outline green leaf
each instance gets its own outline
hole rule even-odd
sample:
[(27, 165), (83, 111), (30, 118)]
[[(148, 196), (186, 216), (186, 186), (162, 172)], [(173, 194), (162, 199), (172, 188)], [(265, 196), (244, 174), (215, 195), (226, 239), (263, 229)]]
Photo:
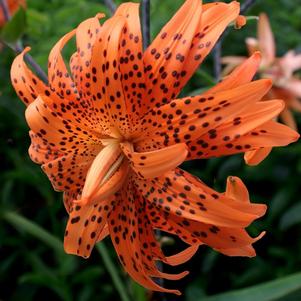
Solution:
[(256, 300), (265, 301), (274, 301), (289, 295), (301, 289), (301, 273), (297, 273), (292, 275), (268, 282), (243, 289), (241, 289), (203, 298), (202, 301), (252, 301)]
[(18, 41), (20, 39), (24, 32), (26, 27), (26, 15), (25, 11), (21, 6), (18, 11), (13, 15), (10, 21), (6, 23), (2, 30), (0, 35), (1, 39), (7, 43), (14, 43)]
[(283, 215), (280, 220), (280, 229), (282, 230), (286, 230), (291, 227), (297, 224), (301, 223), (301, 202), (295, 204), (286, 211)]

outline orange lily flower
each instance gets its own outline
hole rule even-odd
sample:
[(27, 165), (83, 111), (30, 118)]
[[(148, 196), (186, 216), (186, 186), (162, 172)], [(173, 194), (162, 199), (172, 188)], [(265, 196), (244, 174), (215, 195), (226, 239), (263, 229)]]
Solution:
[[(270, 91), (267, 98), (279, 98), (285, 100), (286, 107), (280, 115), (282, 121), (293, 129), (297, 130), (297, 126), (291, 110), (301, 112), (301, 104), (299, 100), (301, 97), (301, 79), (294, 75), (294, 72), (301, 69), (301, 54), (297, 54), (293, 51), (289, 51), (281, 58), (276, 58), (276, 50), (275, 39), (267, 15), (263, 13), (259, 15), (258, 30), (258, 39), (252, 38), (247, 38), (246, 42), (249, 55), (251, 55), (256, 51), (260, 51), (262, 54), (262, 60), (259, 72), (259, 75), (263, 78), (269, 78), (273, 80), (273, 87)], [(223, 58), (223, 63), (228, 64), (224, 71), (224, 75), (228, 73), (236, 66), (246, 59), (246, 57), (230, 56)]]
[[(7, 0), (8, 8), (11, 16), (12, 15), (19, 9), (20, 5), (21, 6), (25, 7), (26, 5), (26, 1), (24, 0)], [(4, 13), (1, 8), (0, 11), (0, 28), (3, 27), (6, 22), (4, 14)]]
[[(55, 45), (50, 54), (48, 68), (49, 86), (44, 85), (28, 68), (23, 59), (28, 48), (14, 60), (11, 71), (12, 84), (21, 99), (27, 105), (26, 118), (30, 128), (31, 145), (28, 153), (33, 161), (40, 164), (52, 183), (55, 190), (64, 192), (64, 200), (69, 216), (64, 242), (65, 252), (88, 258), (95, 243), (110, 235), (120, 261), (130, 276), (148, 289), (179, 294), (178, 290), (168, 290), (155, 283), (151, 277), (157, 277), (175, 280), (185, 276), (187, 272), (174, 275), (159, 271), (156, 264), (157, 259), (173, 266), (181, 264), (190, 259), (200, 246), (205, 244), (224, 254), (232, 256), (256, 256), (252, 244), (261, 237), (251, 238), (245, 229), (251, 222), (264, 214), (266, 210), (266, 205), (250, 203), (247, 189), (239, 178), (228, 177), (226, 193), (219, 193), (208, 187), (201, 181), (178, 167), (185, 160), (209, 158), (255, 150), (264, 147), (286, 145), (298, 139), (298, 133), (272, 120), (284, 107), (282, 100), (260, 101), (271, 87), (271, 80), (251, 81), (260, 62), (260, 55), (256, 53), (225, 80), (203, 94), (194, 97), (176, 98), (180, 91), (210, 51), (228, 24), (236, 19), (239, 13), (239, 2), (204, 5), (198, 0), (187, 0), (143, 54), (139, 15), (139, 5), (135, 3), (125, 3), (120, 6), (113, 17), (100, 25), (99, 21), (100, 15), (82, 22), (77, 29), (67, 34)], [(178, 236), (189, 245), (184, 251), (170, 257), (164, 255), (154, 235), (155, 228)], [(71, 75), (65, 65), (61, 52), (64, 46), (75, 34), (77, 49), (70, 61)]]

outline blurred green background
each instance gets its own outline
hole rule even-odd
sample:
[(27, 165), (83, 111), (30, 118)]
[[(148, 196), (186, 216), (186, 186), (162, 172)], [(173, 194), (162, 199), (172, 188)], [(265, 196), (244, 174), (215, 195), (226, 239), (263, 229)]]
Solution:
[[(275, 300), (288, 301), (301, 300), (301, 196), (300, 192), (301, 164), (301, 143), (277, 149), (258, 167), (246, 167), (241, 156), (191, 162), (183, 167), (219, 191), (223, 191), (227, 175), (241, 176), (247, 186), (253, 201), (267, 203), (269, 207), (268, 214), (249, 229), (254, 236), (264, 229), (269, 233), (256, 244), (258, 256), (252, 259), (225, 257), (203, 246), (189, 263), (172, 271), (187, 269), (191, 271), (190, 275), (176, 283), (166, 282), (164, 286), (180, 288), (184, 294), (180, 298), (172, 295), (151, 294), (128, 279), (122, 270), (108, 238), (103, 242), (105, 249), (94, 250), (90, 259), (86, 260), (63, 254), (61, 244), (67, 217), (62, 201), (62, 195), (53, 191), (49, 182), (38, 166), (31, 162), (27, 154), (30, 142), (24, 116), (24, 106), (17, 98), (10, 84), (9, 69), (14, 56), (10, 49), (2, 48), (0, 55), (0, 132), (1, 136), (0, 153), (0, 300), (24, 301), (31, 300), (59, 300), (70, 301), (106, 300), (141, 301), (147, 300), (224, 301), (268, 301)], [(100, 0), (27, 0), (26, 21), (23, 43), (32, 47), (31, 54), (45, 70), (49, 52), (58, 39), (85, 19), (101, 11), (109, 12)], [(277, 41), (278, 55), (283, 55), (287, 49), (301, 50), (301, 0), (258, 0), (247, 15), (256, 15), (264, 10), (269, 15)], [(181, 4), (183, 0), (151, 0), (151, 28), (153, 37)], [(247, 36), (256, 36), (256, 21), (251, 21), (240, 31), (232, 30), (223, 42), (223, 54), (246, 55), (244, 40)], [(212, 84), (212, 59), (210, 55), (183, 92), (187, 94)], [(164, 245), (167, 255), (183, 248), (183, 244), (175, 238)], [(296, 115), (300, 128), (301, 117)], [(103, 260), (106, 255), (112, 260)], [(70, 54), (71, 49), (67, 49), (66, 54)], [(36, 227), (42, 227), (46, 233)], [(22, 215), (26, 220), (19, 220)]]

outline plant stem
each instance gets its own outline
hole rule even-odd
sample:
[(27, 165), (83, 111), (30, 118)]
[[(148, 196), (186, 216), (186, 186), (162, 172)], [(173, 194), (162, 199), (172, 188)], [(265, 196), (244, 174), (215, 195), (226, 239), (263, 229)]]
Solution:
[(245, 13), (247, 10), (251, 8), (251, 6), (255, 4), (256, 0), (246, 0), (241, 7), (241, 14)]
[(123, 284), (113, 263), (110, 257), (106, 247), (104, 243), (97, 243), (96, 247), (103, 260), (103, 262), (110, 275), (115, 286), (119, 294), (122, 301), (130, 301), (129, 297), (128, 297), (126, 289)]
[(104, 0), (104, 4), (107, 6), (111, 13), (111, 14), (115, 14), (114, 13), (116, 9), (116, 5), (113, 0)]
[(38, 225), (23, 217), (17, 213), (15, 212), (9, 212), (9, 211), (1, 214), (1, 215), (7, 222), (13, 226), (19, 231), (24, 231), (28, 233), (42, 241), (53, 249), (59, 253), (63, 253), (64, 252), (63, 248), (62, 243), (59, 239), (49, 233)]
[(150, 43), (150, 0), (142, 0), (142, 21), (143, 39), (143, 46), (145, 50), (149, 45)]
[[(48, 80), (47, 76), (43, 70), (42, 69), (28, 53), (24, 57), (26, 62), (30, 65), (37, 75), (44, 83), (48, 85)], [(8, 8), (7, 1), (8, 0), (0, 0), (0, 8), (2, 9), (4, 17), (5, 17), (5, 21), (8, 22), (11, 20), (11, 16)], [(22, 46), (21, 42), (19, 41), (11, 45), (8, 45), (4, 40), (4, 44), (11, 48), (11, 49), (17, 54), (21, 53), (24, 49)]]
[(4, 17), (6, 22), (10, 19), (10, 14), (9, 9), (7, 3), (7, 1), (5, 0), (0, 0), (0, 6), (3, 12)]

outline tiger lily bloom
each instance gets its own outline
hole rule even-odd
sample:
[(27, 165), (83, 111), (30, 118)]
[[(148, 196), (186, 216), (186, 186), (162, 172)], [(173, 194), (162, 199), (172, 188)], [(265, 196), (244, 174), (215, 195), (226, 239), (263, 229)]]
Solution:
[[(12, 15), (18, 10), (20, 6), (25, 7), (26, 5), (26, 1), (24, 0), (7, 0), (7, 1), (8, 8), (10, 15)], [(0, 8), (0, 28), (4, 26), (6, 22), (6, 19), (3, 11)]]
[[(301, 112), (301, 105), (300, 101), (301, 95), (301, 79), (294, 75), (296, 71), (301, 69), (301, 54), (297, 54), (291, 50), (286, 53), (283, 57), (279, 58), (276, 57), (276, 50), (275, 39), (267, 15), (263, 13), (259, 15), (258, 30), (258, 38), (247, 38), (246, 43), (249, 54), (250, 55), (257, 51), (262, 52), (262, 60), (259, 71), (260, 78), (269, 78), (273, 80), (273, 86), (266, 98), (279, 98), (285, 101), (286, 106), (280, 115), (280, 119), (287, 125), (296, 130), (297, 130), (296, 122), (291, 111)], [(227, 65), (224, 71), (224, 74), (228, 74), (232, 69), (246, 59), (246, 57), (233, 56), (223, 57), (223, 62)]]
[[(266, 210), (266, 205), (250, 203), (247, 189), (239, 178), (229, 176), (225, 193), (216, 192), (201, 181), (178, 167), (184, 160), (203, 159), (257, 150), (263, 147), (286, 145), (298, 139), (298, 133), (272, 120), (284, 107), (282, 100), (260, 101), (271, 87), (271, 80), (251, 81), (260, 63), (260, 55), (256, 53), (239, 67), (226, 79), (202, 95), (180, 98), (176, 98), (180, 91), (210, 51), (226, 27), (237, 18), (240, 9), (238, 2), (204, 5), (198, 0), (187, 0), (143, 53), (139, 16), (139, 5), (135, 3), (124, 3), (117, 10), (115, 14), (101, 25), (99, 19), (104, 15), (98, 15), (83, 22), (73, 31), (61, 38), (50, 53), (48, 69), (49, 87), (41, 82), (25, 64), (23, 58), (28, 48), (14, 60), (11, 71), (12, 83), (18, 95), (27, 107), (25, 115), (30, 129), (31, 145), (29, 151), (31, 159), (42, 166), (56, 191), (64, 191), (64, 200), (69, 216), (64, 242), (65, 252), (88, 258), (94, 245), (105, 237), (110, 236), (121, 263), (132, 278), (148, 289), (179, 294), (179, 291), (165, 289), (153, 281), (152, 277), (175, 280), (185, 276), (187, 272), (174, 275), (161, 272), (156, 265), (157, 260), (173, 265), (182, 264), (191, 258), (200, 245), (207, 245), (224, 254), (232, 256), (256, 256), (252, 244), (262, 236), (251, 238), (245, 229), (252, 221), (262, 216)], [(154, 235), (154, 228), (176, 235), (188, 244), (188, 248), (173, 256), (165, 257)], [(65, 64), (61, 53), (64, 46), (75, 34), (77, 50), (70, 59), (70, 74)]]

